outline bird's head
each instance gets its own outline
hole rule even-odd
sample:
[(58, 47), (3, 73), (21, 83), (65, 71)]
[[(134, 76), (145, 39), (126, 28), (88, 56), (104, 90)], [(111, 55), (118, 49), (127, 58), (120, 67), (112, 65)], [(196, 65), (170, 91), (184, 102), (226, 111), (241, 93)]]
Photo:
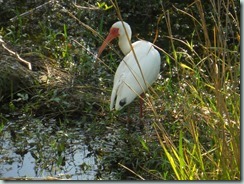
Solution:
[(102, 45), (99, 49), (97, 57), (99, 57), (100, 56), (102, 52), (111, 41), (116, 38), (119, 37), (119, 39), (123, 37), (127, 37), (126, 34), (127, 33), (129, 37), (130, 40), (130, 38), (132, 33), (131, 30), (130, 25), (125, 22), (119, 21), (115, 23), (111, 26), (110, 31), (108, 35), (104, 41)]

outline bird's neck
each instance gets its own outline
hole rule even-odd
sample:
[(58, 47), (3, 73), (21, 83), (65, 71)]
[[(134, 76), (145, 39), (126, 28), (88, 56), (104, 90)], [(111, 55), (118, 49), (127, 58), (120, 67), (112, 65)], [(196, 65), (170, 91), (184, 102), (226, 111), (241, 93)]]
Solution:
[(123, 37), (119, 37), (119, 41), (118, 44), (120, 48), (124, 55), (127, 55), (131, 50), (130, 42), (131, 36), (129, 36), (129, 40), (125, 34)]

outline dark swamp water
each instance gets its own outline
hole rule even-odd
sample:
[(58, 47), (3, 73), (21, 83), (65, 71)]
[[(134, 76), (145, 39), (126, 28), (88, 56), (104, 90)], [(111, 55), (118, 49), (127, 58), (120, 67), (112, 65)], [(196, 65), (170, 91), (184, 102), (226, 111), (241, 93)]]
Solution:
[(49, 121), (46, 126), (41, 122), (35, 119), (22, 122), (21, 120), (17, 121), (8, 122), (7, 126), (5, 126), (1, 133), (0, 137), (1, 141), (0, 145), (1, 149), (0, 162), (0, 174), (1, 178), (46, 178), (47, 176), (62, 179), (85, 180), (92, 180), (100, 178), (98, 168), (100, 164), (99, 158), (92, 151), (86, 141), (84, 133), (80, 127), (74, 127), (63, 130), (59, 127), (55, 125), (55, 121)]
[(102, 180), (135, 179), (134, 175), (121, 168), (117, 163), (132, 164), (130, 162), (135, 158), (144, 162), (141, 154), (145, 154), (139, 149), (140, 145), (138, 141), (138, 136), (145, 137), (143, 136), (151, 137), (152, 129), (147, 131), (146, 135), (144, 130), (140, 130), (138, 124), (126, 124), (125, 122), (116, 124), (108, 124), (103, 121), (92, 122), (85, 123), (81, 121), (73, 120), (63, 122), (50, 119), (47, 121), (23, 115), (18, 115), (12, 120), (7, 122), (0, 133), (0, 178), (7, 180), (12, 179), (57, 179), (80, 180)]

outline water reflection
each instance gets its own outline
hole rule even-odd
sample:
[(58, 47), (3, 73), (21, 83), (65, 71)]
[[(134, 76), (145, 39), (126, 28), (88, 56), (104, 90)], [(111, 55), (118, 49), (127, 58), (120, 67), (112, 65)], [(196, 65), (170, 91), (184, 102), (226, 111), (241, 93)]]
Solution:
[(4, 128), (0, 135), (0, 178), (21, 178), (25, 177), (30, 178), (41, 178), (52, 177), (64, 179), (83, 180), (92, 180), (97, 179), (99, 161), (94, 154), (89, 151), (88, 146), (85, 142), (85, 137), (81, 127), (67, 127), (57, 126), (55, 121), (51, 122), (47, 125), (38, 120), (25, 121), (25, 122), (18, 120), (17, 121), (9, 122)]

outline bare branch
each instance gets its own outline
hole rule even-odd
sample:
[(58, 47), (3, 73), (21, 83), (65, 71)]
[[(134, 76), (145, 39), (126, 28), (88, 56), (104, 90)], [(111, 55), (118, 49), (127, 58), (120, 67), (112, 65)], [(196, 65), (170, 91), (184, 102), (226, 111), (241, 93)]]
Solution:
[(14, 17), (9, 20), (12, 21), (12, 22), (16, 20), (20, 17), (26, 16), (30, 14), (39, 9), (40, 9), (48, 4), (52, 2), (54, 2), (54, 0), (51, 0), (47, 2), (32, 9), (28, 11)]
[(11, 54), (17, 57), (19, 61), (23, 63), (28, 66), (28, 69), (31, 70), (32, 70), (32, 66), (31, 63), (21, 58), (18, 53), (15, 52), (11, 50), (5, 45), (3, 40), (2, 40), (0, 36), (0, 42), (3, 48), (9, 52)]

